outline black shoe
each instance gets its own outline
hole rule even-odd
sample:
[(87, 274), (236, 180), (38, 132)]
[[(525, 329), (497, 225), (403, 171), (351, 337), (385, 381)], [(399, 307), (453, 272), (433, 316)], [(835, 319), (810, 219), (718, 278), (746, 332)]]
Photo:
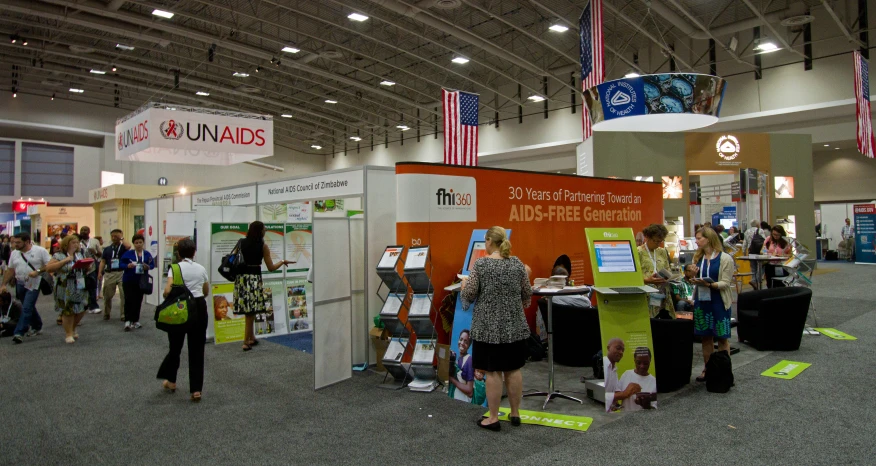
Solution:
[(23, 341), (21, 336), (15, 335), (12, 340), (13, 344), (21, 344)]
[(699, 383), (706, 382), (707, 378), (705, 372), (700, 376), (696, 377), (696, 382), (701, 382)]
[(512, 426), (520, 426), (521, 424), (521, 419), (520, 417), (516, 417), (510, 416), (512, 417), (509, 417)]
[(486, 425), (482, 424), (483, 419), (479, 419), (481, 420), (476, 421), (476, 423), (479, 427), (496, 432), (500, 431), (501, 429), (500, 421), (492, 424)]

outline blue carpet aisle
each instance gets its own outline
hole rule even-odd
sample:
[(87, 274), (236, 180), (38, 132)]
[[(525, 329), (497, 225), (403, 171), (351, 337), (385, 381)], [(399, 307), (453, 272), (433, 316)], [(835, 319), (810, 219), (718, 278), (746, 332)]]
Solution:
[[(820, 326), (837, 328), (860, 338), (855, 342), (834, 341), (822, 336), (804, 338), (800, 352), (769, 354), (735, 370), (737, 385), (728, 395), (711, 394), (695, 383), (660, 404), (659, 411), (626, 415), (583, 433), (529, 426), (513, 428), (507, 423), (500, 434), (477, 429), (473, 424), (483, 409), (449, 400), (445, 396), (378, 389), (382, 375), (355, 372), (352, 380), (315, 393), (312, 389), (313, 357), (283, 344), (263, 344), (245, 354), (236, 343), (207, 347), (204, 401), (197, 405), (188, 401), (186, 350), (176, 395), (163, 394), (154, 376), (166, 350), (166, 336), (148, 322), (142, 330), (126, 333), (117, 319), (105, 322), (89, 314), (79, 330), (82, 339), (74, 345), (64, 345), (62, 328), (54, 325), (49, 299), (39, 298), (47, 324), (45, 333), (14, 346), (9, 338), (0, 339), (0, 382), (3, 464), (214, 464), (501, 464), (703, 464), (716, 462), (738, 464), (873, 464), (876, 406), (866, 400), (872, 392), (876, 334), (876, 267), (830, 264), (839, 271), (816, 277), (815, 294)], [(814, 364), (791, 382), (758, 375), (783, 358)]]

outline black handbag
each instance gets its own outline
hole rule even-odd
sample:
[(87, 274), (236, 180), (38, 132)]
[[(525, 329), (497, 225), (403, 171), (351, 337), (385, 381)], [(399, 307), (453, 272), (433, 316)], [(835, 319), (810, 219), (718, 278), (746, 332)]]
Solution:
[(142, 273), (139, 279), (139, 287), (141, 292), (146, 295), (152, 295), (154, 287), (153, 286), (153, 278), (147, 273)]
[(230, 253), (222, 257), (218, 271), (221, 276), (227, 280), (233, 282), (243, 267), (245, 267), (244, 261), (241, 249), (242, 239), (240, 239)]

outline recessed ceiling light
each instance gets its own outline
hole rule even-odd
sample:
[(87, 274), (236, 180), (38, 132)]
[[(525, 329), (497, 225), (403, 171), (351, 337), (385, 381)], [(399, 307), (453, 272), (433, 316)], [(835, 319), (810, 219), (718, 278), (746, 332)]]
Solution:
[(75, 93), (84, 93), (84, 90), (82, 89), (74, 88), (70, 88), (69, 91)]
[(357, 136), (353, 136), (349, 138), (352, 140), (357, 142), (360, 141), (361, 141), (362, 138)]
[(836, 146), (835, 150), (839, 150), (841, 148), (837, 147)]
[(95, 69), (91, 69), (89, 73), (101, 75), (105, 75), (107, 73), (104, 71)]
[(339, 103), (335, 100), (328, 99), (324, 101), (326, 102), (325, 103), (331, 104), (335, 104)]
[(539, 95), (532, 95), (528, 97), (528, 100), (535, 102), (541, 102), (545, 100), (545, 98)]
[(640, 77), (640, 74), (637, 73), (633, 71), (626, 73), (624, 77), (627, 78), (633, 78)]
[(454, 63), (460, 64), (464, 64), (469, 62), (469, 59), (462, 57), (454, 57), (451, 61)]
[(399, 124), (401, 125), (397, 125), (396, 128), (401, 130), (402, 131), (406, 131), (410, 129), (407, 125)]
[(281, 117), (286, 118), (292, 118), (293, 115), (289, 114), (281, 114)]
[(197, 90), (196, 95), (203, 96), (208, 96), (211, 95), (207, 92), (202, 91), (198, 91)]
[(758, 45), (753, 49), (762, 53), (767, 53), (779, 50), (779, 47), (774, 43), (769, 41), (765, 41), (758, 44)]
[(112, 72), (116, 72), (117, 71), (117, 67), (115, 66), (114, 65), (111, 69)]
[(394, 86), (396, 83), (392, 81), (386, 80), (384, 80), (380, 82), (380, 85), (385, 86)]
[(370, 18), (369, 17), (358, 13), (351, 13), (348, 17), (349, 19), (354, 21), (361, 22), (365, 21)]
[(824, 147), (829, 147), (829, 144), (824, 144)]
[(157, 16), (164, 18), (171, 19), (174, 15), (174, 13), (158, 9), (154, 9), (152, 13), (152, 15)]
[(311, 145), (311, 149), (312, 148), (316, 150), (321, 150), (322, 148), (321, 146), (317, 145)]
[(121, 44), (117, 44), (116, 47), (116, 48), (127, 51), (132, 51), (136, 48), (134, 47)]
[(233, 75), (235, 77), (249, 77), (249, 74), (244, 72), (234, 72)]
[(555, 24), (549, 27), (550, 30), (555, 32), (562, 33), (568, 31), (569, 28), (565, 26), (559, 24)]
[(300, 52), (300, 49), (294, 47), (288, 46), (285, 47), (280, 50), (283, 52), (292, 53), (296, 53)]

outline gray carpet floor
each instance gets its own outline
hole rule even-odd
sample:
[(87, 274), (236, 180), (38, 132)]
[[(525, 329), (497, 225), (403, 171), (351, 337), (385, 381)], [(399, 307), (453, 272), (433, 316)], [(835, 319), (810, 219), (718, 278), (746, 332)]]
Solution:
[[(660, 402), (660, 410), (622, 415), (585, 433), (531, 426), (513, 428), (505, 422), (500, 434), (480, 430), (473, 424), (483, 409), (450, 400), (440, 393), (426, 394), (378, 389), (382, 377), (370, 372), (355, 373), (353, 379), (314, 393), (312, 356), (287, 347), (265, 342), (247, 354), (234, 344), (207, 347), (204, 398), (200, 405), (189, 402), (185, 349), (177, 394), (163, 394), (155, 375), (167, 348), (165, 335), (148, 322), (142, 330), (124, 334), (121, 322), (88, 315), (79, 331), (82, 339), (74, 345), (64, 345), (62, 328), (54, 325), (49, 301), (40, 297), (47, 331), (16, 346), (7, 338), (0, 340), (0, 431), (0, 464), (249, 464), (584, 464), (873, 464), (876, 451), (876, 406), (865, 400), (873, 398), (876, 330), (876, 267), (830, 262), (838, 272), (816, 276), (814, 288), (819, 325), (838, 328), (859, 338), (855, 342), (835, 341), (823, 336), (805, 336), (800, 351), (769, 353), (735, 370), (736, 386), (728, 395), (709, 394), (702, 385), (693, 384)], [(784, 358), (814, 364), (793, 381), (761, 377), (760, 373)], [(741, 351), (756, 351), (744, 344)]]

